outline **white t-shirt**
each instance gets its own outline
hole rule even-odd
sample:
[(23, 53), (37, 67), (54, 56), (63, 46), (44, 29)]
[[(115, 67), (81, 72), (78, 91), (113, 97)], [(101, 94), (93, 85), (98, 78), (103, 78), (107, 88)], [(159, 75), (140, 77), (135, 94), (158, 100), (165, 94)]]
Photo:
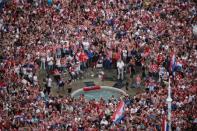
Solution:
[(50, 77), (47, 81), (47, 86), (50, 87), (52, 86), (52, 79)]
[(29, 54), (27, 54), (27, 60), (30, 60), (31, 59), (31, 55)]
[(130, 113), (136, 113), (137, 112), (137, 108), (131, 108), (130, 111)]
[(28, 82), (28, 81), (24, 79), (22, 79), (22, 82), (25, 86)]
[(29, 73), (28, 76), (31, 80), (32, 77), (32, 73)]
[(122, 50), (122, 55), (125, 57), (127, 57), (127, 50)]
[(42, 57), (41, 60), (43, 63), (47, 60), (46, 59), (45, 57)]
[(102, 125), (103, 124), (104, 125), (108, 125), (108, 121), (104, 119), (102, 119), (100, 124)]
[(49, 63), (47, 64), (52, 65), (53, 65), (53, 58), (51, 56)]
[(25, 76), (27, 73), (27, 72), (26, 68), (22, 68), (22, 71)]
[(60, 59), (57, 59), (56, 61), (56, 65), (59, 66), (61, 66)]
[(83, 44), (85, 50), (89, 50), (88, 49), (90, 45), (90, 43), (86, 41), (85, 41), (81, 44)]
[(36, 75), (34, 76), (33, 77), (33, 81), (36, 82), (38, 81), (38, 79)]
[(124, 62), (122, 61), (118, 61), (117, 64), (117, 68), (122, 69), (123, 69), (124, 65)]
[(47, 56), (47, 59), (46, 59), (48, 63), (50, 60), (50, 56)]
[(36, 58), (39, 59), (40, 57), (40, 52), (36, 52)]

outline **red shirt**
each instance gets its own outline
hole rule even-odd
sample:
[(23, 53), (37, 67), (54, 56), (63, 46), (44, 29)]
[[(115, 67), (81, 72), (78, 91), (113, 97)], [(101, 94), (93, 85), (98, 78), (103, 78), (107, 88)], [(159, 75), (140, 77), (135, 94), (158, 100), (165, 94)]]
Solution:
[(119, 60), (121, 57), (120, 53), (114, 53), (114, 58), (115, 60)]
[(158, 72), (158, 65), (156, 64), (152, 64), (150, 67), (150, 71), (155, 73)]
[(130, 28), (132, 23), (129, 21), (125, 23), (124, 28), (127, 30)]
[(161, 54), (160, 53), (157, 57), (157, 61), (160, 65), (163, 61), (164, 59), (164, 56)]
[(146, 47), (144, 51), (144, 55), (145, 57), (149, 55), (151, 51), (149, 47)]
[(86, 62), (88, 58), (86, 54), (84, 53), (80, 53), (79, 58), (80, 61), (82, 62)]

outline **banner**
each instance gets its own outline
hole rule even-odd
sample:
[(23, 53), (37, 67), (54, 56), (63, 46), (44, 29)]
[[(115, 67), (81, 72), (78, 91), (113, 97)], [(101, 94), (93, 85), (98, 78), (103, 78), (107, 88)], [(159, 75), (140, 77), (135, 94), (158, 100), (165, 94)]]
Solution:
[(87, 87), (83, 87), (83, 91), (85, 91), (98, 90), (102, 88), (99, 86), (91, 86)]

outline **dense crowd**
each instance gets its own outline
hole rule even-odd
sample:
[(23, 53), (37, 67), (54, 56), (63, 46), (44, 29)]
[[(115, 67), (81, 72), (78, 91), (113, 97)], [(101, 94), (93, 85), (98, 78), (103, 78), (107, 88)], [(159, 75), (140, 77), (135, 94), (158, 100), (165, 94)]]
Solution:
[[(167, 115), (167, 83), (169, 75), (172, 75), (169, 70), (172, 51), (176, 56), (177, 67), (171, 79), (172, 95), (172, 129), (177, 131), (196, 129), (197, 119), (197, 85), (197, 42), (195, 37), (192, 32), (192, 25), (197, 23), (195, 20), (197, 13), (196, 3), (191, 0), (107, 0), (103, 1), (99, 0), (69, 0), (45, 1), (18, 0), (7, 3), (0, 14), (0, 102), (0, 129), (4, 130), (8, 129), (15, 130), (21, 129), (56, 130), (118, 130), (161, 130), (163, 117)], [(82, 96), (77, 99), (72, 98), (68, 96), (63, 97), (59, 96), (54, 97), (50, 95), (50, 91), (54, 78), (59, 87), (79, 79), (88, 68), (93, 68), (100, 67), (107, 69), (111, 69), (116, 68), (116, 64), (121, 58), (124, 63), (126, 72), (132, 77), (140, 71), (136, 78), (134, 85), (137, 88), (142, 82), (147, 90), (132, 97), (126, 95), (117, 100), (112, 97), (109, 101), (101, 100), (97, 101), (93, 100), (88, 101)], [(119, 123), (115, 123), (110, 119), (116, 109), (120, 99), (127, 103), (124, 109), (123, 118)], [(40, 70), (46, 70), (48, 74), (45, 80), (46, 84), (44, 89), (39, 82), (38, 75)], [(68, 73), (70, 77), (69, 81), (64, 81), (61, 77), (63, 73)]]

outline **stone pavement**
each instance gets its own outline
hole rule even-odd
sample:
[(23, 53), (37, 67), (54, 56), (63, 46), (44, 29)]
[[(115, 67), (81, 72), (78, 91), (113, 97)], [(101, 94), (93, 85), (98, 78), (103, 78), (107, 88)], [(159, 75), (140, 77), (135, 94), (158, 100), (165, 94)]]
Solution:
[[(98, 69), (94, 69), (94, 71), (90, 70), (92, 69), (87, 69), (83, 74), (83, 78), (72, 82), (69, 84), (65, 84), (64, 88), (59, 90), (58, 90), (57, 86), (55, 82), (53, 82), (53, 87), (51, 91), (51, 95), (53, 96), (60, 95), (60, 96), (69, 95), (68, 90), (70, 88), (72, 92), (76, 90), (84, 87), (85, 86), (86, 86), (84, 82), (89, 82), (91, 81), (95, 83), (95, 85), (106, 86), (113, 86), (117, 81), (117, 73), (115, 69), (107, 70)], [(144, 91), (144, 89), (143, 87), (139, 88), (130, 88), (130, 86), (134, 80), (127, 75), (123, 82), (124, 84), (127, 80), (129, 82), (129, 86), (127, 91), (124, 85), (121, 89), (125, 91), (128, 94), (132, 96), (134, 96), (136, 93)], [(45, 79), (46, 73), (45, 71), (40, 71), (39, 74), (39, 81), (41, 84), (43, 88), (44, 86), (43, 81), (44, 77)], [(105, 75), (103, 80), (101, 80), (98, 76), (100, 71), (104, 71)], [(63, 77), (66, 82), (69, 78), (68, 74), (66, 72), (63, 76)]]

